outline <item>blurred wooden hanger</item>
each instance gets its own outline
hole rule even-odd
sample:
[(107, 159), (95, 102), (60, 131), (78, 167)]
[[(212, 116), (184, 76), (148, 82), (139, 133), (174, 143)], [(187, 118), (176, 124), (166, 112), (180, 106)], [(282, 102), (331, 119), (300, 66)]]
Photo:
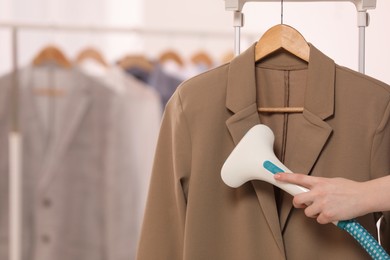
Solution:
[(167, 50), (163, 52), (160, 55), (158, 60), (160, 63), (161, 64), (165, 63), (165, 62), (170, 60), (175, 62), (175, 63), (181, 67), (185, 66), (183, 60), (178, 53), (173, 50)]
[[(305, 61), (309, 63), (310, 50), (310, 46), (301, 34), (297, 30), (290, 26), (283, 24), (279, 24), (274, 26), (267, 30), (257, 43), (255, 47), (255, 62), (257, 62), (273, 53), (279, 49), (283, 49), (288, 52)], [(303, 112), (303, 107), (281, 107), (279, 108), (258, 108), (258, 112), (271, 113), (299, 113)]]
[(131, 55), (127, 55), (118, 61), (118, 65), (124, 69), (137, 68), (139, 68), (148, 72), (152, 71), (154, 67), (151, 61), (148, 59), (143, 55), (137, 55), (133, 54)]
[[(38, 66), (43, 65), (49, 63), (53, 63), (61, 68), (67, 69), (72, 67), (70, 62), (59, 48), (53, 45), (48, 45), (41, 50), (34, 58), (32, 62), (32, 66)], [(64, 89), (51, 86), (41, 87), (32, 89), (36, 95), (40, 96), (57, 97), (63, 97), (66, 93)]]
[(235, 55), (233, 51), (231, 50), (227, 51), (222, 57), (221, 60), (222, 64), (227, 63), (234, 59)]
[(104, 67), (108, 67), (108, 63), (105, 60), (100, 52), (95, 49), (91, 47), (89, 47), (84, 49), (80, 52), (79, 53), (76, 58), (76, 63), (81, 63), (82, 61), (90, 59), (96, 61), (96, 62)]
[(71, 63), (69, 61), (60, 49), (53, 45), (49, 45), (45, 47), (34, 57), (32, 63), (35, 67), (36, 66), (42, 65), (49, 62), (53, 62), (57, 65), (64, 68), (69, 68), (71, 67)]
[(204, 51), (200, 51), (191, 56), (191, 62), (196, 65), (206, 65), (208, 69), (212, 68), (214, 64), (214, 63), (211, 57)]

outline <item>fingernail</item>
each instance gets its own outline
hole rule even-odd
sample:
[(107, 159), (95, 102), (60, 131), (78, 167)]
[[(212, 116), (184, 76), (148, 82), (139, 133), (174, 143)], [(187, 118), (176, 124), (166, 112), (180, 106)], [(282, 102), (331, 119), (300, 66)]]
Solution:
[(278, 173), (274, 175), (275, 180), (276, 179), (278, 179), (282, 176)]

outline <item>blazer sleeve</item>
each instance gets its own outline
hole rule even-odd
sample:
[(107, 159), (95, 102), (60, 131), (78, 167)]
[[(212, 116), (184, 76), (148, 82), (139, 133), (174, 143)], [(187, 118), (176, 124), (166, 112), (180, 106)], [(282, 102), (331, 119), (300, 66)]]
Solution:
[(191, 165), (191, 142), (189, 130), (184, 113), (178, 88), (168, 103), (164, 113), (160, 130), (154, 161), (146, 208), (143, 223), (137, 256), (138, 260), (162, 259), (173, 260), (178, 260), (183, 258), (183, 244), (185, 228), (186, 208), (186, 193)]
[[(390, 174), (390, 103), (388, 103), (379, 126), (376, 131), (373, 141), (371, 155), (371, 175), (372, 179), (383, 177)], [(381, 223), (380, 229), (381, 241), (383, 246), (387, 252), (390, 252), (390, 211), (385, 212), (380, 212), (384, 217)]]

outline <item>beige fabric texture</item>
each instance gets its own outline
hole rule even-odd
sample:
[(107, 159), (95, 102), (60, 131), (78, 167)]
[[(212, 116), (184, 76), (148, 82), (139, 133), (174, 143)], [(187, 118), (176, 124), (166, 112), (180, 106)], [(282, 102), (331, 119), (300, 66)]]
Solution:
[[(275, 202), (274, 186), (260, 181), (251, 181), (236, 189), (231, 188), (224, 184), (220, 176), (221, 167), (231, 151), (249, 129), (256, 124), (263, 123), (270, 126), (276, 135), (275, 152), (292, 171), (316, 176), (343, 177), (359, 181), (364, 181), (386, 175), (390, 172), (390, 132), (389, 115), (390, 87), (374, 79), (338, 65), (311, 45), (310, 58), (308, 65), (285, 53), (277, 53), (255, 65), (254, 58), (254, 44), (249, 49), (229, 63), (188, 80), (179, 87), (166, 107), (156, 152), (150, 188), (138, 252), (137, 260), (165, 259), (170, 260), (198, 260), (202, 259), (229, 260), (287, 259), (292, 260), (315, 259), (371, 259), (368, 255), (350, 235), (333, 225), (320, 225), (313, 219), (307, 218), (302, 210), (292, 209), (291, 196), (281, 193), (279, 197), (280, 203)], [(282, 106), (286, 104), (305, 107), (303, 113), (285, 116), (257, 114), (258, 106)], [(376, 237), (376, 218), (373, 213), (356, 219)], [(390, 237), (388, 227), (383, 227), (383, 236)], [(389, 242), (385, 241), (384, 246), (389, 249)], [(390, 219), (387, 211), (386, 220)]]

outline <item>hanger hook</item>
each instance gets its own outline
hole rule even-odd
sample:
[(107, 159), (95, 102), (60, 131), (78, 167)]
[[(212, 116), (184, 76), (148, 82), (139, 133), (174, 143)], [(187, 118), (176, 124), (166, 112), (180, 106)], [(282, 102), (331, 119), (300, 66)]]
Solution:
[(281, 0), (281, 24), (283, 24), (283, 11), (284, 13), (283, 6), (284, 2), (285, 1)]

